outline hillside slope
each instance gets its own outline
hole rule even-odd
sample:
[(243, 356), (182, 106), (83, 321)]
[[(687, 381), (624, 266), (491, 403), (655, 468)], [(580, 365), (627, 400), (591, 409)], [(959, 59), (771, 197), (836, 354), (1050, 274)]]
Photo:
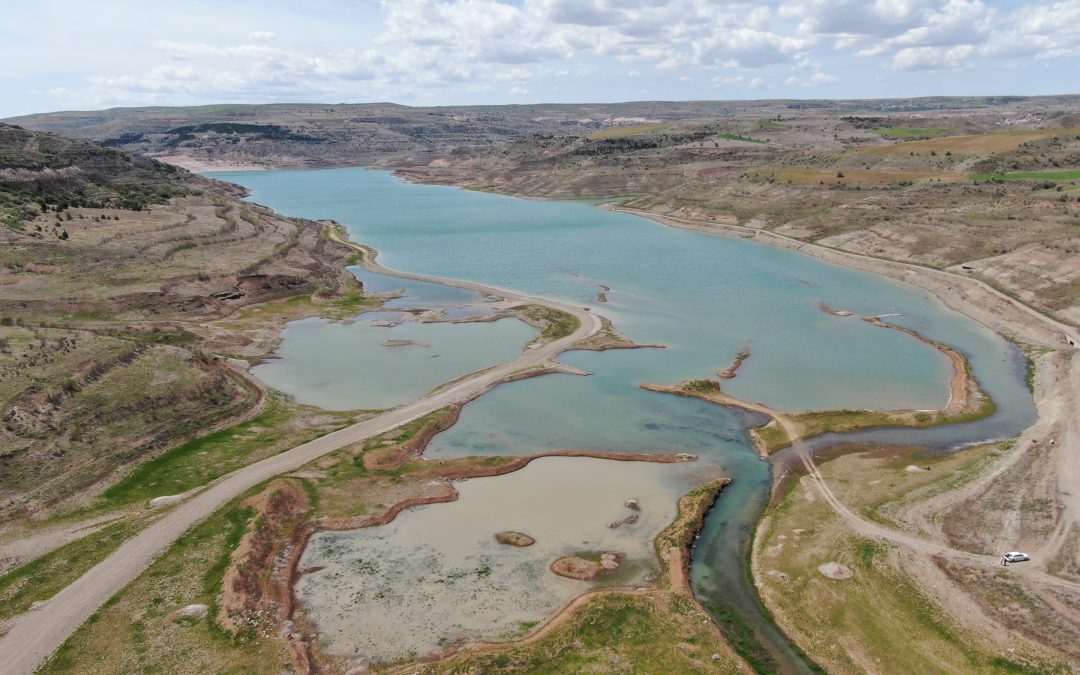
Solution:
[(265, 208), (242, 202), (240, 189), (147, 159), (54, 135), (0, 125), (0, 380), (0, 521), (36, 512), (95, 485), (117, 480), (124, 469), (223, 423), (249, 415), (265, 398), (259, 387), (217, 355), (242, 351), (251, 338), (211, 323), (233, 315), (244, 306), (279, 298), (311, 294), (317, 304), (356, 291), (354, 279), (341, 268), (351, 252), (326, 238), (320, 223), (285, 218)]
[(869, 100), (643, 101), (620, 103), (545, 104), (441, 107), (414, 107), (385, 103), (355, 104), (286, 104), (248, 105), (226, 104), (191, 107), (116, 108), (98, 111), (69, 111), (29, 115), (5, 121), (40, 131), (50, 131), (194, 168), (219, 166), (320, 167), (359, 164), (405, 166), (422, 165), (465, 149), (484, 149), (498, 157), (502, 143), (537, 136), (580, 136), (603, 130), (698, 119), (868, 115), (962, 115), (984, 126), (1030, 115), (1080, 107), (1079, 96), (1045, 96), (1041, 97), (945, 97)]

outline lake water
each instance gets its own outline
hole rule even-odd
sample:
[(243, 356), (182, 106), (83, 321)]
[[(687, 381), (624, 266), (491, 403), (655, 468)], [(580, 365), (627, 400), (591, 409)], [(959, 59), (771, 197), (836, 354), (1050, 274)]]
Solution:
[[(787, 410), (835, 408), (940, 408), (946, 404), (951, 367), (940, 352), (902, 333), (875, 327), (857, 317), (870, 314), (900, 313), (894, 321), (959, 349), (971, 360), (976, 377), (999, 404), (999, 412), (985, 422), (924, 434), (939, 444), (956, 444), (1015, 434), (1035, 418), (1018, 351), (1003, 339), (919, 290), (875, 276), (829, 265), (803, 254), (739, 240), (667, 228), (634, 216), (600, 210), (587, 203), (528, 201), (443, 187), (405, 184), (387, 173), (356, 169), (222, 173), (214, 175), (251, 188), (252, 199), (290, 215), (335, 219), (347, 227), (353, 239), (380, 248), (382, 264), (401, 270), (459, 278), (587, 306), (612, 320), (617, 330), (638, 342), (666, 344), (668, 348), (599, 353), (569, 352), (561, 360), (594, 373), (588, 378), (558, 375), (505, 384), (466, 407), (459, 423), (433, 440), (429, 455), (522, 454), (565, 447), (634, 451), (690, 452), (701, 456), (701, 467), (724, 467), (735, 479), (708, 518), (693, 561), (695, 587), (706, 603), (735, 612), (772, 657), (776, 670), (797, 673), (806, 669), (769, 621), (765, 620), (741, 564), (752, 528), (768, 496), (770, 470), (749, 445), (742, 414), (698, 401), (641, 391), (637, 385), (711, 376), (745, 346), (753, 353), (724, 389), (736, 396)], [(857, 315), (841, 319), (818, 310), (819, 301)], [(595, 301), (601, 284), (611, 287), (606, 304)], [(910, 432), (892, 432), (890, 439), (904, 442)]]
[[(312, 318), (290, 323), (284, 331), (277, 357), (253, 368), (251, 373), (269, 385), (293, 395), (299, 402), (333, 410), (376, 409), (389, 408), (418, 399), (436, 386), (465, 374), (517, 358), (524, 346), (538, 334), (536, 330), (513, 317), (484, 323), (423, 323), (409, 320), (411, 315), (380, 312), (360, 316), (357, 322), (344, 323)], [(372, 321), (403, 322), (390, 327), (373, 325)]]

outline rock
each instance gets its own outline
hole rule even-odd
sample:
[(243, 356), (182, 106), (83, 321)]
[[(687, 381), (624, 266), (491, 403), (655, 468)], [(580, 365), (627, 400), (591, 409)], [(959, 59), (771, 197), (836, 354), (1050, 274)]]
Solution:
[(169, 495), (156, 497), (150, 500), (150, 506), (154, 507), (170, 505), (182, 501), (186, 495), (184, 493), (179, 495)]
[(640, 510), (640, 505), (637, 499), (632, 498), (627, 500), (623, 503), (626, 507), (636, 511)]
[(629, 525), (636, 524), (639, 520), (639, 515), (635, 514), (629, 516), (622, 521), (625, 524)]
[(510, 531), (502, 531), (495, 535), (496, 540), (501, 544), (517, 547), (527, 547), (535, 544), (535, 539), (528, 535), (520, 532)]
[(596, 578), (602, 569), (600, 564), (591, 560), (575, 556), (568, 556), (559, 559), (553, 562), (550, 567), (551, 571), (557, 575), (572, 579), (590, 581)]
[(595, 579), (601, 574), (618, 568), (625, 554), (621, 552), (604, 552), (599, 555), (599, 562), (582, 556), (596, 554), (586, 554), (563, 557), (553, 562), (550, 567), (552, 572), (563, 577), (589, 581)]
[(189, 617), (201, 619), (206, 617), (208, 614), (208, 606), (204, 604), (192, 604), (184, 607), (175, 613), (175, 618)]
[(853, 571), (849, 568), (836, 562), (829, 562), (818, 566), (819, 573), (828, 578), (836, 580), (845, 580), (850, 579), (854, 576)]
[(614, 553), (603, 553), (600, 557), (600, 564), (603, 569), (608, 570), (613, 570), (619, 568), (619, 555)]

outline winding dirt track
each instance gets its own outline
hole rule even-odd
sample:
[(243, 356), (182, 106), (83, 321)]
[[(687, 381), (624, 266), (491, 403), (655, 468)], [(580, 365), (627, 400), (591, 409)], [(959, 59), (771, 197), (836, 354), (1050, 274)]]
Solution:
[[(999, 557), (973, 553), (950, 547), (945, 544), (897, 530), (869, 520), (850, 510), (834, 493), (814, 461), (811, 453), (802, 439), (800, 428), (785, 415), (762, 404), (732, 399), (730, 403), (722, 404), (741, 408), (770, 416), (779, 424), (793, 441), (792, 446), (820, 495), (834, 512), (853, 530), (862, 536), (890, 541), (931, 556), (941, 556), (976, 566), (996, 566), (999, 562)], [(1080, 584), (1049, 574), (1035, 565), (1011, 565), (1010, 570), (1048, 585), (1080, 593)]]
[(459, 287), (521, 303), (539, 305), (573, 314), (580, 324), (571, 335), (527, 350), (517, 359), (466, 377), (421, 399), (240, 469), (213, 482), (207, 488), (191, 497), (123, 544), (119, 549), (50, 599), (44, 606), (17, 617), (13, 626), (0, 642), (0, 670), (11, 675), (31, 673), (66, 641), (68, 637), (108, 600), (133, 580), (186, 531), (250, 488), (273, 477), (296, 469), (323, 455), (385, 432), (451, 404), (468, 401), (496, 386), (504, 379), (544, 365), (580, 341), (601, 331), (601, 319), (582, 308), (508, 292), (474, 283), (383, 269), (370, 254), (365, 256), (364, 267), (383, 274)]

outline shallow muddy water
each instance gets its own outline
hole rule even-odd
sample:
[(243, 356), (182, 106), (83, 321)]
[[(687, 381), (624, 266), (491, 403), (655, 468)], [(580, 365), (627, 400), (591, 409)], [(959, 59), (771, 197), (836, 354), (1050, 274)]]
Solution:
[[(674, 519), (678, 497), (697, 483), (704, 470), (687, 464), (623, 462), (589, 458), (543, 458), (514, 473), (494, 478), (476, 478), (456, 483), (459, 500), (406, 510), (388, 525), (341, 532), (322, 532), (311, 538), (301, 566), (322, 568), (304, 575), (296, 591), (320, 629), (329, 654), (360, 655), (376, 661), (388, 661), (431, 653), (458, 639), (497, 639), (520, 635), (582, 593), (602, 585), (638, 585), (658, 571), (651, 541)], [(582, 552), (616, 552), (626, 554), (618, 569), (596, 582), (562, 578), (548, 568), (559, 557)], [(520, 548), (495, 542), (496, 532), (519, 531), (536, 539), (532, 546)], [(607, 524), (635, 515), (639, 521), (612, 529)], [(639, 512), (625, 506), (627, 499), (639, 500)]]
[[(746, 436), (743, 414), (697, 401), (641, 391), (638, 385), (712, 376), (745, 347), (753, 354), (723, 388), (738, 397), (789, 410), (836, 408), (941, 408), (947, 401), (951, 365), (939, 351), (898, 331), (874, 327), (859, 316), (898, 312), (894, 321), (962, 351), (999, 408), (992, 418), (969, 425), (928, 430), (925, 435), (946, 446), (1015, 434), (1035, 418), (1018, 351), (1000, 337), (919, 290), (868, 274), (829, 265), (806, 255), (741, 240), (670, 229), (631, 215), (602, 211), (586, 203), (526, 201), (435, 186), (409, 185), (383, 172), (337, 169), (218, 174), (253, 189), (252, 199), (292, 215), (339, 220), (355, 239), (381, 249), (381, 263), (400, 270), (460, 278), (584, 305), (611, 319), (618, 331), (640, 343), (663, 343), (669, 348), (596, 353), (570, 352), (560, 360), (592, 372), (592, 377), (546, 376), (501, 386), (466, 407), (457, 425), (433, 439), (429, 455), (520, 454), (563, 448), (694, 453), (702, 457), (701, 466), (722, 466), (735, 478), (707, 519), (692, 565), (695, 589), (718, 618), (760, 645), (769, 670), (805, 673), (806, 667), (763, 613), (743, 568), (749, 537), (768, 496), (771, 467), (758, 459)], [(866, 435), (868, 441), (905, 442), (905, 431)], [(818, 302), (856, 314), (844, 319), (818, 309)], [(596, 302), (603, 283), (608, 303)]]
[[(252, 373), (267, 384), (294, 396), (298, 402), (333, 410), (376, 409), (393, 407), (419, 398), (438, 385), (470, 372), (516, 358), (526, 344), (538, 334), (536, 330), (514, 318), (478, 323), (422, 323), (412, 320), (410, 315), (380, 312), (360, 315), (355, 322), (345, 323), (313, 318), (290, 323), (285, 330), (276, 358), (254, 367)], [(391, 327), (372, 325), (373, 321), (404, 321)]]

